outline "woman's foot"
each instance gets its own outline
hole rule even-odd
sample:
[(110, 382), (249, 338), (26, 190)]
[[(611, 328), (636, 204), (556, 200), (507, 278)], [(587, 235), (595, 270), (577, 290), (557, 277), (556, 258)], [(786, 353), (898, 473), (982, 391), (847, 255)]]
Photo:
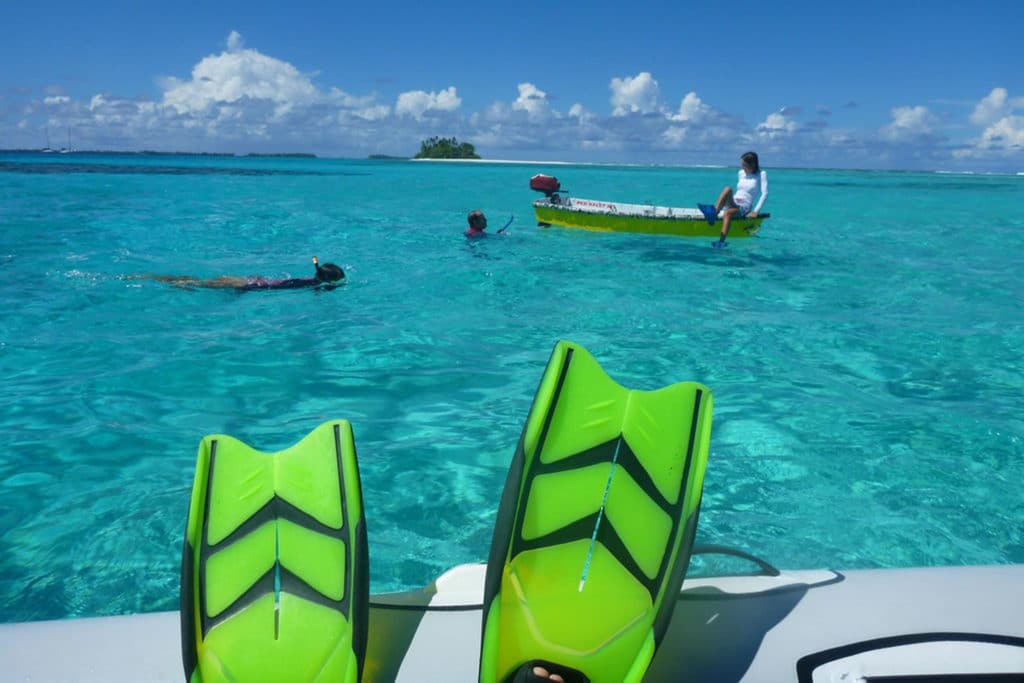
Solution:
[(522, 664), (516, 672), (511, 683), (591, 683), (589, 678), (580, 671), (545, 660), (534, 660)]
[[(565, 683), (565, 679), (562, 675), (552, 672), (546, 666), (525, 664), (518, 671), (512, 683)], [(582, 681), (588, 681), (584, 676)]]

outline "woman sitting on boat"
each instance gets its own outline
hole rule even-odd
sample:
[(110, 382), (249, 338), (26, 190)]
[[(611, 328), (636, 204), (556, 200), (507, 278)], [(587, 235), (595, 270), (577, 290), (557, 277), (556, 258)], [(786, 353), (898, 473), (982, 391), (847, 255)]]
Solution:
[[(724, 188), (715, 205), (698, 204), (709, 224), (714, 225), (720, 212), (723, 224), (719, 241), (712, 243), (717, 249), (725, 246), (732, 219), (745, 217), (756, 218), (768, 195), (767, 173), (760, 169), (758, 155), (750, 150), (741, 156), (741, 168), (738, 174), (738, 181), (735, 190), (728, 186)], [(754, 202), (755, 193), (759, 196), (755, 207)]]

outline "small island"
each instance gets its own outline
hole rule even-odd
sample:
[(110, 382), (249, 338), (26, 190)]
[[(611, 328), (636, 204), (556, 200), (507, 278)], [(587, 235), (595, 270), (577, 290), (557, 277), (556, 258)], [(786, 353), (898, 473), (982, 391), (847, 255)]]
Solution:
[(456, 138), (441, 138), (434, 136), (422, 142), (420, 151), (415, 155), (414, 159), (481, 159), (476, 153), (473, 145), (469, 143), (459, 143)]

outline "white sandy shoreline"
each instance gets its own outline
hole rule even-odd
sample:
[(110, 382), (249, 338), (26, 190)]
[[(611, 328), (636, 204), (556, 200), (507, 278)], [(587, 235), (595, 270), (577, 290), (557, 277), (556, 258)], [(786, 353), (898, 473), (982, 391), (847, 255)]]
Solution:
[[(496, 164), (529, 165), (576, 166), (604, 166), (627, 167), (653, 167), (676, 168), (676, 166), (644, 163), (598, 162), (566, 161), (513, 160), (509, 159), (443, 159), (421, 158), (410, 158), (409, 161), (420, 162), (463, 163), (476, 164)], [(730, 168), (726, 165), (693, 165), (691, 166), (680, 166), (677, 168)]]
[(412, 158), (411, 161), (420, 162), (468, 163), (477, 164), (511, 164), (534, 165), (597, 165), (585, 162), (553, 161), (512, 160), (494, 159), (454, 159)]

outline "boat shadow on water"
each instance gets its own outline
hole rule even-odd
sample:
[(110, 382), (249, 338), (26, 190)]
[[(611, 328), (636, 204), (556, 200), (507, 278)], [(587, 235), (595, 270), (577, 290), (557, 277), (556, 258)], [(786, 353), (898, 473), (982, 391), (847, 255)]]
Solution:
[(655, 246), (646, 241), (623, 241), (612, 248), (617, 251), (630, 254), (639, 261), (657, 264), (686, 263), (694, 263), (716, 267), (727, 266), (731, 268), (750, 268), (769, 267), (787, 271), (801, 266), (810, 261), (809, 256), (792, 252), (763, 253), (747, 242), (731, 244), (723, 249), (713, 248), (710, 243), (699, 240), (688, 240), (682, 241), (674, 239), (670, 242), (660, 240)]

